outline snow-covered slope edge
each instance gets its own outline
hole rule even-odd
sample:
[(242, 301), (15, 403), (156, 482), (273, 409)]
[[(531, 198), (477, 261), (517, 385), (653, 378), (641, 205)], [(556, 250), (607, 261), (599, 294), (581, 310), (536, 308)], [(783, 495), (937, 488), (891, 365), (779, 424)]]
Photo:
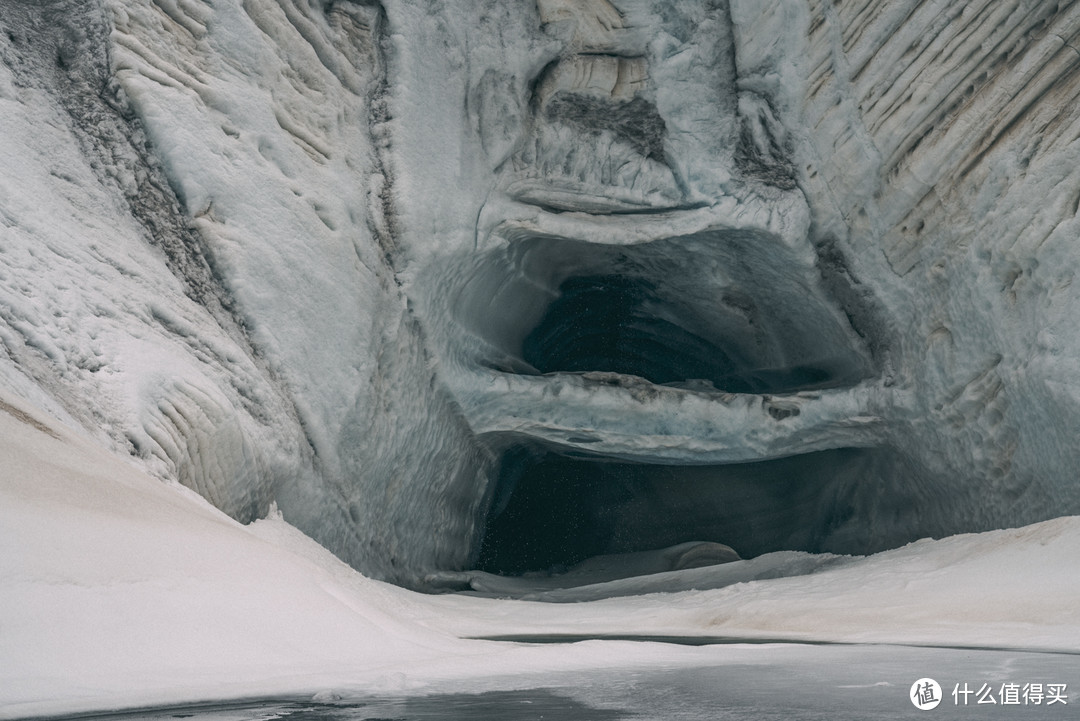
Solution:
[[(47, 700), (53, 708), (94, 708), (120, 698), (127, 702), (189, 700), (205, 696), (278, 692), (302, 688), (335, 664), (356, 672), (390, 666), (406, 659), (431, 658), (452, 649), (446, 638), (420, 632), (385, 612), (388, 590), (354, 573), (315, 564), (291, 551), (286, 542), (268, 543), (177, 484), (164, 484), (100, 449), (15, 399), (2, 403), (2, 554), (3, 632), (0, 636), (0, 686), (6, 715), (34, 711)], [(214, 678), (229, 679), (226, 692)]]
[(655, 595), (571, 605), (425, 596), (364, 578), (277, 517), (242, 527), (178, 484), (166, 485), (74, 434), (22, 399), (5, 395), (0, 403), (0, 545), (0, 717), (9, 718), (202, 700), (320, 693), (369, 694), (503, 688), (529, 683), (527, 675), (579, 669), (732, 662), (753, 652), (741, 647), (694, 648), (613, 642), (530, 646), (458, 639), (453, 636), (539, 633), (734, 636), (834, 641), (1080, 650), (1079, 581), (1060, 569), (1080, 550), (1080, 519), (1065, 518), (1021, 529), (922, 542), (814, 575), (741, 584), (714, 591)]
[(23, 400), (4, 394), (0, 402), (0, 543), (0, 719), (174, 703), (267, 696), (306, 696), (342, 687), (357, 693), (419, 692), (452, 681), (457, 689), (489, 683), (509, 669), (543, 671), (678, 660), (679, 652), (657, 653), (656, 648), (609, 650), (511, 647), (490, 642), (462, 641), (412, 622), (427, 597), (363, 577), (276, 516), (243, 527), (179, 484), (164, 484), (67, 429)]
[[(440, 610), (431, 626), (467, 637), (564, 636), (604, 637), (663, 636), (708, 636), (725, 639), (792, 640), (811, 642), (872, 643), (983, 648), (997, 647), (1080, 652), (1080, 612), (1075, 601), (1080, 593), (1080, 582), (1069, 570), (1080, 548), (1080, 517), (1065, 517), (1020, 528), (921, 540), (904, 547), (864, 557), (786, 558), (784, 552), (715, 567), (624, 580), (594, 586), (535, 594), (545, 601), (579, 602), (611, 595), (652, 594), (576, 603), (571, 611), (561, 604), (493, 601), (461, 597), (435, 597), (430, 603)], [(668, 592), (673, 588), (715, 588)]]

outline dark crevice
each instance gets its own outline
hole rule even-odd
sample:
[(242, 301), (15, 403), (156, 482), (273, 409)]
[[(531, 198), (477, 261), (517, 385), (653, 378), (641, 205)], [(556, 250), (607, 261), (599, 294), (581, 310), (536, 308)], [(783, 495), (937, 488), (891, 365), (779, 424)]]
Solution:
[[(782, 190), (793, 190), (799, 186), (795, 179), (796, 171), (791, 159), (792, 149), (789, 142), (781, 146), (766, 117), (752, 118), (744, 115), (740, 119), (740, 131), (734, 154), (735, 164), (745, 175)], [(756, 136), (760, 142), (755, 141)]]
[(560, 572), (589, 557), (660, 549), (696, 540), (729, 545), (744, 558), (782, 550), (864, 554), (909, 539), (878, 537), (868, 522), (866, 480), (884, 475), (893, 460), (884, 450), (840, 449), (763, 462), (715, 466), (683, 466), (636, 464), (597, 458), (571, 458), (531, 445), (518, 445), (505, 451), (479, 551), (478, 568), (491, 573), (513, 575), (541, 571)]
[(811, 284), (785, 270), (779, 248), (767, 233), (719, 230), (631, 245), (610, 245), (541, 237), (515, 238), (511, 245), (481, 256), (464, 259), (452, 274), (461, 285), (447, 289), (454, 324), (468, 330), (462, 348), (477, 365), (508, 373), (532, 374), (601, 372), (640, 377), (650, 382), (709, 392), (781, 393), (849, 386), (869, 376), (874, 370), (845, 318)]
[[(393, 269), (400, 230), (399, 210), (395, 201), (395, 171), (390, 148), (391, 136), (389, 128), (392, 119), (389, 80), (389, 64), (393, 57), (390, 39), (387, 30), (388, 23), (385, 10), (380, 3), (371, 3), (376, 10), (372, 30), (372, 60), (375, 65), (375, 80), (369, 103), (368, 131), (375, 165), (373, 176), (382, 179), (369, 203), (370, 210), (369, 227), (381, 250), (387, 267)], [(401, 284), (394, 273), (395, 283)]]
[[(859, 337), (876, 369), (876, 374), (881, 376), (887, 385), (892, 385), (894, 373), (891, 357), (893, 347), (896, 343), (890, 326), (882, 320), (885, 315), (880, 302), (869, 287), (853, 271), (839, 241), (829, 235), (815, 240), (816, 261), (825, 289), (843, 311), (850, 327)], [(818, 229), (812, 226), (811, 236), (817, 238)]]
[(794, 364), (784, 367), (763, 367), (739, 348), (740, 343), (706, 338), (682, 325), (680, 315), (667, 305), (652, 282), (630, 276), (576, 276), (561, 283), (559, 294), (540, 321), (523, 340), (522, 359), (541, 373), (602, 371), (638, 376), (657, 384), (683, 384), (703, 380), (718, 390), (743, 393), (774, 393), (825, 387), (834, 382), (834, 371), (825, 367)]
[[(669, 215), (673, 210), (669, 207), (643, 207), (637, 208), (621, 207), (616, 209), (595, 209), (588, 211), (594, 215), (640, 216), (640, 217)], [(566, 206), (557, 206), (537, 200), (530, 200), (530, 204), (552, 214), (574, 213), (582, 211)], [(687, 211), (697, 210), (706, 207), (706, 203), (693, 203), (691, 204), (680, 204), (679, 209)]]

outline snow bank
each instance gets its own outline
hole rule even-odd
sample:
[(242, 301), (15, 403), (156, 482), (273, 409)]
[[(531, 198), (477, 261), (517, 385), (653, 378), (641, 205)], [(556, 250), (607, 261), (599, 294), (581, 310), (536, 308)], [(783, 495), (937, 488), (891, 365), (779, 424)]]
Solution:
[[(1080, 650), (1080, 581), (1066, 571), (1080, 549), (1080, 519), (1064, 518), (1021, 529), (927, 541), (834, 566), (805, 564), (790, 577), (737, 583), (717, 590), (658, 594), (566, 605), (417, 594), (363, 577), (276, 516), (245, 527), (228, 518), (181, 485), (160, 482), (56, 422), (21, 399), (5, 395), (0, 406), (0, 604), (0, 718), (230, 698), (405, 693), (528, 686), (530, 675), (577, 669), (717, 664), (746, 658), (743, 647), (692, 648), (649, 643), (603, 642), (539, 646), (463, 640), (459, 637), (540, 634), (718, 637)], [(653, 590), (649, 576), (620, 582), (639, 593)], [(681, 571), (700, 579), (709, 568)], [(733, 569), (738, 561), (711, 569)]]
[(589, 644), (566, 650), (461, 640), (413, 621), (428, 614), (428, 598), (384, 583), (366, 579), (275, 515), (245, 528), (181, 485), (163, 483), (52, 420), (25, 402), (5, 395), (0, 402), (0, 607), (3, 611), (0, 638), (0, 717), (9, 718), (217, 699), (405, 692), (515, 683), (499, 676), (609, 665), (645, 666), (662, 659), (685, 663), (700, 663), (701, 653)]

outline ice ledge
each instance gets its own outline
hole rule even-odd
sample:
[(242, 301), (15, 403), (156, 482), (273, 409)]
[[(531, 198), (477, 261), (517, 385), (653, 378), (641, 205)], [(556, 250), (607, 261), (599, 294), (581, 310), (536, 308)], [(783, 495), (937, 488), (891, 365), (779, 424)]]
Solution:
[(890, 427), (884, 418), (902, 404), (899, 391), (869, 382), (845, 389), (785, 394), (706, 393), (655, 385), (639, 378), (611, 373), (558, 373), (540, 377), (493, 373), (486, 376), (476, 374), (472, 391), (458, 394), (465, 412), (476, 434), (503, 433), (518, 434), (562, 449), (614, 459), (656, 463), (735, 463), (765, 460), (829, 449), (880, 446), (885, 442)]
[(771, 235), (783, 253), (792, 254), (793, 258), (812, 267), (814, 260), (812, 247), (806, 242), (810, 225), (809, 209), (802, 194), (773, 192), (774, 197), (766, 198), (759, 193), (764, 189), (733, 183), (730, 193), (709, 204), (675, 208), (661, 208), (643, 212), (595, 214), (571, 211), (552, 211), (527, 203), (518, 202), (501, 195), (494, 195), (482, 208), (477, 224), (477, 250), (487, 250), (522, 238), (535, 237), (562, 238), (607, 245), (634, 245), (671, 237), (721, 230), (746, 230)]

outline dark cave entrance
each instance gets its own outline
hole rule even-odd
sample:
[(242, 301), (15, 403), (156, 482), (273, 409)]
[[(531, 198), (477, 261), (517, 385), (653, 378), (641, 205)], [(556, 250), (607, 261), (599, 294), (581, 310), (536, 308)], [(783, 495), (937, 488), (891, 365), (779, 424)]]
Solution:
[(453, 324), (463, 330), (458, 352), (479, 366), (499, 372), (519, 374), (606, 372), (642, 378), (652, 383), (708, 392), (784, 393), (852, 385), (874, 373), (873, 365), (844, 316), (815, 286), (814, 274), (789, 260), (770, 234), (753, 231), (710, 231), (625, 246), (532, 236), (518, 239), (446, 271), (456, 284), (438, 295), (448, 299), (439, 308), (451, 308)]
[[(525, 229), (507, 231), (505, 242), (444, 272), (455, 282), (443, 295), (461, 333), (452, 340), (459, 358), (486, 371), (485, 392), (499, 385), (499, 375), (552, 376), (552, 395), (558, 396), (561, 374), (591, 374), (583, 382), (646, 390), (649, 384), (680, 389), (690, 394), (752, 394), (762, 403), (770, 396), (853, 386), (877, 371), (843, 310), (819, 287), (816, 270), (768, 232), (748, 229), (714, 229), (642, 242), (586, 242)], [(875, 528), (873, 519), (905, 503), (905, 495), (882, 490), (896, 479), (895, 457), (885, 450), (846, 447), (759, 462), (713, 465), (696, 462), (690, 449), (674, 462), (605, 456), (584, 431), (567, 437), (568, 447), (514, 430), (492, 430), (483, 439), (501, 460), (496, 477), (488, 482), (488, 500), (472, 552), (473, 568), (502, 575), (561, 571), (594, 556), (659, 550), (694, 541), (729, 545), (745, 559), (773, 551), (865, 553), (912, 540), (892, 526)], [(623, 426), (608, 414), (603, 431), (627, 437), (649, 424), (629, 421)], [(577, 428), (588, 429), (588, 407), (575, 406)], [(561, 422), (551, 404), (536, 424)], [(589, 403), (585, 396), (568, 394), (568, 403)], [(626, 403), (628, 419), (644, 407)]]
[(887, 454), (867, 449), (841, 449), (754, 463), (713, 466), (682, 466), (629, 463), (607, 459), (571, 457), (526, 444), (505, 451), (478, 554), (477, 569), (497, 574), (514, 575), (537, 571), (560, 572), (591, 556), (661, 549), (689, 541), (709, 541), (726, 544), (747, 558), (778, 550), (849, 553), (866, 553), (879, 545), (865, 523), (868, 498), (863, 480), (880, 475)]
[[(733, 393), (775, 393), (824, 388), (849, 380), (860, 371), (848, 360), (846, 367), (792, 363), (779, 358), (764, 358), (754, 337), (754, 318), (741, 319), (736, 333), (731, 327), (720, 341), (700, 316), (666, 297), (653, 281), (631, 275), (592, 275), (568, 277), (559, 287), (557, 298), (550, 304), (540, 321), (522, 341), (522, 359), (541, 373), (562, 372), (610, 372), (641, 377), (653, 383), (679, 386), (695, 384)], [(730, 294), (721, 298), (730, 311), (739, 301)], [(749, 316), (755, 308), (750, 301), (743, 302), (742, 313)]]

